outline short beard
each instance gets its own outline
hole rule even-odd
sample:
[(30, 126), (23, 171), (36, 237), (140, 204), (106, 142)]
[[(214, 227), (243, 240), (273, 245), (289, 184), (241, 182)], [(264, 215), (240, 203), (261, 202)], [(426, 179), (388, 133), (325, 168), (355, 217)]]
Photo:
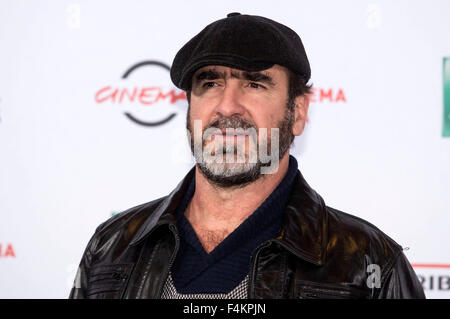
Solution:
[[(258, 158), (256, 162), (245, 161), (245, 163), (226, 163), (224, 160), (223, 163), (212, 163), (196, 158), (197, 166), (204, 177), (206, 177), (211, 183), (220, 188), (242, 188), (262, 177), (261, 168), (270, 166), (272, 162), (264, 163)], [(294, 116), (293, 111), (294, 107), (294, 103), (293, 99), (289, 99), (286, 106), (283, 119), (278, 123), (279, 133), (279, 160), (281, 160), (289, 149), (295, 137), (292, 133), (292, 129), (294, 121)], [(221, 129), (232, 128), (234, 129), (241, 128), (245, 130), (249, 128), (258, 129), (255, 125), (239, 117), (233, 116), (227, 118), (220, 118), (209, 124), (203, 129), (202, 136), (205, 130), (211, 127)], [(190, 145), (192, 153), (195, 157), (194, 146), (194, 136), (191, 125), (190, 116), (190, 106), (189, 104), (187, 115), (187, 129), (190, 134)], [(230, 152), (236, 154), (236, 144), (233, 149), (229, 149), (224, 145), (223, 150), (223, 154)], [(266, 150), (271, 150), (271, 138), (267, 138), (267, 145)], [(202, 152), (204, 152), (205, 141), (202, 141)], [(257, 147), (261, 147), (258, 140)]]

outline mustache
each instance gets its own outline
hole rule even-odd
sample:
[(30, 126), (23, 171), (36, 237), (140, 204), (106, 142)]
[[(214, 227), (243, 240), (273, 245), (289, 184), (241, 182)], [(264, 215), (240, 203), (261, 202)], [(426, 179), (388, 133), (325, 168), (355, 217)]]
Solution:
[(222, 117), (215, 120), (210, 123), (204, 127), (204, 131), (211, 128), (216, 128), (220, 130), (226, 130), (227, 128), (234, 129), (241, 129), (245, 130), (249, 128), (252, 128), (257, 129), (257, 126), (253, 123), (240, 117), (236, 116), (232, 116), (230, 117)]

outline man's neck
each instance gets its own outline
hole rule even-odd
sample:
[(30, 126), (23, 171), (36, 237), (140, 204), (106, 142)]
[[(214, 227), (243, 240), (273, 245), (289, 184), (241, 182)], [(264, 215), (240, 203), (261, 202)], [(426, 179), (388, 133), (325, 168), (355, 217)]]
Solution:
[(196, 168), (196, 179), (195, 192), (189, 205), (185, 213), (201, 241), (205, 245), (201, 237), (212, 237), (217, 236), (216, 241), (222, 240), (237, 227), (258, 208), (280, 183), (288, 170), (289, 162), (289, 155), (288, 153), (280, 160), (278, 169), (276, 173), (263, 175), (255, 181), (241, 188), (220, 188), (212, 183)]

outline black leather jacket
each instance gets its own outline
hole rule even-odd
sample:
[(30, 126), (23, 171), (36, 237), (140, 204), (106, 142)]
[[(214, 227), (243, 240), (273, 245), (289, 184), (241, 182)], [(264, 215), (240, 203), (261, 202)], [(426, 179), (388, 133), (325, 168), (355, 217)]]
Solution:
[[(299, 171), (289, 201), (286, 207), (281, 235), (262, 244), (252, 252), (249, 274), (248, 298), (425, 298), (421, 284), (399, 245), (371, 224), (361, 219), (326, 206), (322, 198), (307, 184)], [(179, 239), (173, 214), (194, 173), (194, 168), (171, 194), (165, 197), (130, 209), (113, 217), (98, 227), (83, 255), (70, 298), (159, 298), (172, 263), (179, 247)]]

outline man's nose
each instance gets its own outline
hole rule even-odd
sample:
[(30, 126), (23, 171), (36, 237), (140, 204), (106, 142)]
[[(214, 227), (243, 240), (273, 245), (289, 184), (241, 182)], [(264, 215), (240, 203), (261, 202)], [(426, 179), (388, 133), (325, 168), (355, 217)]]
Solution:
[(222, 95), (220, 100), (216, 107), (216, 112), (224, 117), (228, 117), (234, 115), (242, 115), (245, 113), (245, 109), (242, 104), (242, 98), (241, 93), (239, 87), (236, 83), (227, 83), (222, 92)]

